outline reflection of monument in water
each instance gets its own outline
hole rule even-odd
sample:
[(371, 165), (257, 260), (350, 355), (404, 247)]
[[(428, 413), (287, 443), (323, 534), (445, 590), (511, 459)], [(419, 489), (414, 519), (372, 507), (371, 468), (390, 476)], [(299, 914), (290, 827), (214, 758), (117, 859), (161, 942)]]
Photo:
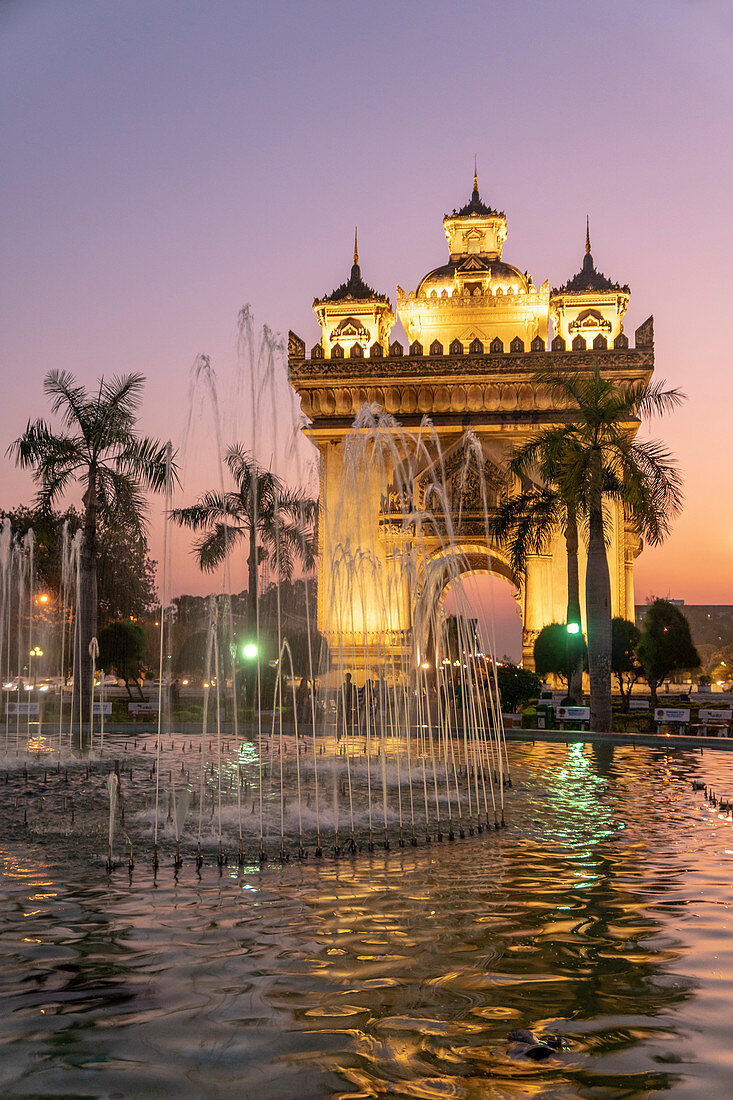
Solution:
[[(408, 295), (397, 286), (397, 312), (410, 341), (408, 349), (389, 339), (395, 318), (389, 299), (363, 282), (356, 247), (349, 280), (313, 304), (323, 335), (307, 358), (304, 341), (289, 333), (289, 377), (311, 422), (307, 432), (319, 449), (322, 463), (319, 598), (319, 629), (356, 664), (370, 664), (376, 646), (385, 644), (394, 658), (404, 661), (429, 636), (420, 600), (436, 602), (452, 578), (475, 571), (492, 572), (512, 580), (505, 555), (489, 542), (486, 516), (501, 494), (514, 491), (504, 472), (513, 447), (567, 416), (548, 387), (532, 381), (537, 370), (583, 370), (594, 362), (621, 384), (649, 379), (654, 365), (652, 317), (637, 329), (632, 349), (621, 325), (631, 292), (595, 270), (588, 233), (581, 272), (552, 292), (546, 280), (538, 289), (529, 276), (503, 260), (507, 232), (506, 216), (481, 201), (476, 176), (470, 202), (442, 220), (449, 247), (448, 262), (428, 273)], [(567, 594), (565, 545), (559, 535), (546, 554), (531, 556), (518, 600), (523, 619), (523, 661), (532, 664), (534, 639), (544, 624), (565, 619)], [(633, 562), (642, 547), (637, 534), (625, 525), (622, 506), (609, 503), (610, 525), (608, 550), (613, 614), (634, 618)], [(358, 584), (344, 597), (344, 571), (322, 566), (347, 558)], [(549, 321), (554, 335), (548, 347)]]

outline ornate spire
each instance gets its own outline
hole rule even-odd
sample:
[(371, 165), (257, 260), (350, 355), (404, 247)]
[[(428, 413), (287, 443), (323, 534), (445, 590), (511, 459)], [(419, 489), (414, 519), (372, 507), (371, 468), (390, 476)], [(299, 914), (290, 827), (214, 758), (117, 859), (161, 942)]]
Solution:
[(586, 215), (586, 229), (585, 252), (581, 269), (577, 274), (560, 287), (553, 290), (553, 293), (585, 293), (590, 292), (597, 293), (611, 291), (620, 291), (629, 295), (630, 291), (628, 286), (619, 284), (606, 277), (603, 273), (596, 270), (591, 250), (589, 223), (589, 216)]
[(445, 215), (446, 218), (451, 217), (460, 217), (467, 216), (474, 214), (485, 216), (495, 215), (499, 212), (482, 202), (479, 192), (477, 170), (477, 156), (475, 153), (474, 158), (474, 165), (473, 188), (470, 201), (458, 210), (454, 209), (452, 215)]
[(334, 290), (330, 295), (326, 295), (323, 299), (316, 299), (316, 301), (329, 301), (334, 302), (349, 298), (356, 300), (374, 300), (389, 304), (389, 300), (385, 295), (379, 294), (363, 281), (359, 264), (358, 243), (358, 227), (355, 226), (353, 262), (349, 279)]

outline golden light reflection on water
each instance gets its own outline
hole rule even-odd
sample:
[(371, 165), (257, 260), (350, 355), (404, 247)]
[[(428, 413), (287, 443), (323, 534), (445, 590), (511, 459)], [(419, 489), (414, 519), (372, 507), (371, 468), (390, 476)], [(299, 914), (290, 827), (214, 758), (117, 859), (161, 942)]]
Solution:
[[(37, 844), (4, 856), (0, 931), (7, 955), (7, 1011), (0, 1021), (0, 1041), (13, 1037), (4, 1071), (19, 1095), (45, 1093), (44, 1066), (53, 1065), (54, 1089), (65, 1094), (192, 1095), (322, 1096), (639, 1096), (683, 1091), (693, 1079), (713, 1096), (725, 1095), (727, 1009), (733, 961), (726, 875), (730, 822), (690, 789), (690, 779), (717, 767), (733, 794), (733, 766), (683, 755), (541, 746), (511, 746), (514, 787), (507, 831), (461, 843), (350, 860), (226, 870), (203, 869), (200, 881), (188, 862), (177, 880), (162, 872), (153, 891), (148, 870), (106, 877), (70, 850), (44, 863)], [(520, 1026), (563, 1033), (571, 1044), (566, 1056), (539, 1067), (511, 1055), (508, 1032)], [(38, 1013), (47, 1013), (57, 1030), (39, 1031)], [(41, 977), (35, 997), (28, 1000), (28, 975)]]
[(30, 755), (37, 755), (50, 754), (58, 749), (58, 739), (55, 743), (52, 739), (41, 733), (39, 733), (27, 739), (27, 750)]

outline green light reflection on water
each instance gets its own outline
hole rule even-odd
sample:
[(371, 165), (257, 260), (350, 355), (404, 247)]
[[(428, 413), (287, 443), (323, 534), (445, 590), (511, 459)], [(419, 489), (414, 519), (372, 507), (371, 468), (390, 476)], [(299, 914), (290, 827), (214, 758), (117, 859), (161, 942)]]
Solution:
[[(572, 836), (574, 840), (574, 859), (593, 858), (592, 848), (600, 842), (613, 836), (619, 827), (615, 817), (613, 808), (602, 800), (608, 789), (608, 780), (599, 774), (582, 741), (568, 744), (566, 758), (548, 786), (547, 795), (548, 802), (558, 814), (556, 829), (557, 839), (566, 840)], [(578, 827), (582, 829), (583, 850), (578, 850)]]

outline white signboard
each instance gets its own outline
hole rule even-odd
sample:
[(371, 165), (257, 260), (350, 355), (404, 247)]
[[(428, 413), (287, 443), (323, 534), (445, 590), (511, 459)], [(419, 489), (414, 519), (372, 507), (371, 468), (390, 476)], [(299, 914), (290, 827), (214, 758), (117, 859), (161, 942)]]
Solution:
[(730, 725), (733, 715), (732, 709), (700, 709), (699, 714), (699, 721), (701, 725)]
[(631, 699), (629, 702), (629, 708), (633, 711), (648, 711), (650, 706), (649, 701), (644, 699)]
[(6, 715), (11, 716), (38, 716), (40, 712), (40, 707), (39, 703), (20, 703), (8, 701), (6, 705)]
[(654, 715), (654, 720), (658, 723), (671, 723), (684, 724), (689, 723), (690, 717), (690, 710), (683, 708), (656, 708)]
[(157, 704), (150, 701), (135, 701), (128, 703), (128, 713), (139, 716), (144, 715), (158, 715), (158, 709)]
[(93, 715), (97, 716), (100, 715), (110, 716), (112, 712), (112, 705), (111, 701), (101, 702), (95, 701), (93, 704)]
[(560, 720), (573, 720), (589, 722), (590, 718), (590, 708), (577, 706), (561, 706), (557, 708), (557, 715)]

